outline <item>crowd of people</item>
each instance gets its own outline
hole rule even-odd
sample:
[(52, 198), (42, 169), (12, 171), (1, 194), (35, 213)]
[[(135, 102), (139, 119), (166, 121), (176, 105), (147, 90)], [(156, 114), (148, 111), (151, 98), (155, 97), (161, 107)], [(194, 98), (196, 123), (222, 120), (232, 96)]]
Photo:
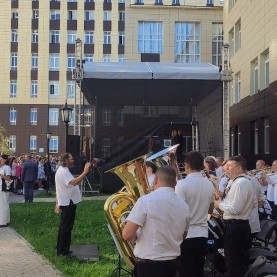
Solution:
[(53, 156), (49, 157), (49, 164), (47, 157), (37, 156), (33, 156), (29, 154), (23, 154), (18, 157), (2, 154), (0, 157), (0, 221), (0, 227), (4, 227), (8, 225), (10, 221), (9, 196), (10, 193), (15, 193), (24, 195), (24, 201), (27, 203), (33, 202), (33, 197), (34, 189), (43, 190), (48, 190), (50, 185), (54, 185), (55, 181), (54, 179), (58, 164), (58, 159)]
[[(209, 232), (208, 223), (210, 216), (216, 213), (221, 215), (222, 225), (224, 229), (224, 242), (222, 246), (224, 249), (226, 276), (237, 277), (244, 276), (248, 269), (249, 263), (248, 251), (251, 246), (252, 240), (260, 230), (260, 219), (265, 217), (277, 220), (277, 160), (273, 161), (272, 166), (267, 168), (264, 161), (258, 160), (255, 170), (247, 171), (247, 164), (245, 158), (238, 156), (231, 157), (225, 162), (221, 156), (217, 158), (210, 156), (204, 159), (200, 153), (192, 151), (186, 154), (184, 160), (184, 166), (187, 178), (176, 180), (176, 174), (173, 169), (169, 170), (168, 166), (156, 167), (150, 162), (146, 162), (146, 171), (152, 192), (139, 198), (127, 219), (127, 223), (122, 234), (125, 241), (136, 241), (134, 253), (137, 258), (135, 269), (135, 277), (155, 276), (160, 277), (183, 276), (187, 277), (204, 276), (204, 264), (208, 249), (208, 240)], [(269, 207), (266, 213), (264, 212), (267, 202)], [(185, 205), (181, 206), (180, 199)], [(179, 276), (172, 273), (177, 271)]]

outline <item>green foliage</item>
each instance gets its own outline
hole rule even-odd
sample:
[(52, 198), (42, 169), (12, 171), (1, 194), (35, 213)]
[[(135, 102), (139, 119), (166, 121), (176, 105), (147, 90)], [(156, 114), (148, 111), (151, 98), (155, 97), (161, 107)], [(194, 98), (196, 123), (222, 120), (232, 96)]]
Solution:
[(35, 250), (43, 255), (49, 260), (62, 272), (67, 276), (71, 276), (81, 277), (92, 276), (102, 277), (111, 276), (112, 272), (117, 266), (117, 262), (118, 254), (114, 243), (108, 230), (106, 221), (103, 209), (104, 201), (96, 200), (84, 201), (78, 204), (75, 223), (72, 235), (72, 245), (93, 244), (98, 246), (99, 256), (99, 261), (91, 262), (81, 261), (75, 258), (58, 257), (55, 250), (60, 216), (54, 213), (54, 203), (14, 203), (10, 204), (11, 212), (11, 226), (33, 246)]
[(14, 154), (12, 150), (9, 149), (9, 139), (3, 126), (0, 123), (0, 153), (10, 155)]

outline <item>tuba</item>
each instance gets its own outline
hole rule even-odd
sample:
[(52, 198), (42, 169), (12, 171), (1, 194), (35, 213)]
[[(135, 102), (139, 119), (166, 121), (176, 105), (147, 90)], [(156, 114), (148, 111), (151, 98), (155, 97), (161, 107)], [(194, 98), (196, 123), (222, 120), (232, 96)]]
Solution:
[(155, 164), (159, 167), (165, 165), (161, 158), (176, 149), (178, 145), (176, 145), (165, 149), (147, 158), (147, 154), (113, 168), (104, 173), (110, 172), (115, 174), (122, 180), (125, 185), (120, 191), (110, 196), (106, 201), (104, 205), (104, 213), (108, 223), (108, 227), (120, 255), (125, 262), (128, 268), (133, 269), (136, 263), (136, 258), (133, 253), (135, 243), (133, 243), (123, 240), (122, 235), (122, 231), (126, 223), (126, 219), (139, 197), (149, 193), (151, 189), (148, 182), (146, 171), (145, 162), (149, 161), (153, 162), (153, 160), (157, 161)]

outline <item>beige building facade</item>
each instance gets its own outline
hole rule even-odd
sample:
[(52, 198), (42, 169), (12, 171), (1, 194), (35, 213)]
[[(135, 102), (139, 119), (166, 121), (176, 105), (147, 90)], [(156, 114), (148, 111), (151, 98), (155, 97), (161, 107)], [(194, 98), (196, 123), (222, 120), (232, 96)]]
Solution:
[(230, 145), (231, 155), (240, 154), (246, 157), (254, 168), (256, 159), (264, 159), (269, 165), (277, 155), (275, 144), (277, 137), (277, 114), (276, 110), (277, 98), (276, 90), (277, 78), (277, 19), (276, 15), (277, 3), (275, 0), (271, 0), (267, 1), (263, 0), (258, 1), (254, 0), (247, 1), (241, 0), (231, 0), (225, 1), (224, 10), (224, 32), (225, 36), (224, 40), (229, 44), (230, 62), (233, 73), (233, 80), (230, 90)]
[[(76, 103), (75, 94), (78, 102), (79, 91), (72, 79), (72, 70), (75, 66), (75, 39), (81, 38), (83, 46), (83, 57), (84, 61), (105, 62), (118, 62), (147, 61), (197, 63), (212, 63), (219, 66), (221, 59), (220, 50), (223, 40), (223, 2), (218, 0), (211, 1), (157, 0), (117, 0), (67, 0), (42, 0), (38, 1), (22, 0), (0, 1), (1, 14), (0, 21), (0, 41), (2, 48), (2, 54), (0, 58), (1, 73), (0, 78), (1, 85), (0, 120), (10, 139), (10, 148), (18, 155), (22, 153), (46, 154), (47, 143), (46, 132), (51, 131), (50, 154), (58, 154), (65, 151), (65, 130), (60, 113), (60, 109), (66, 101), (72, 108)], [(69, 134), (74, 134), (74, 123), (74, 119), (69, 126)], [(88, 106), (87, 114), (91, 113)]]

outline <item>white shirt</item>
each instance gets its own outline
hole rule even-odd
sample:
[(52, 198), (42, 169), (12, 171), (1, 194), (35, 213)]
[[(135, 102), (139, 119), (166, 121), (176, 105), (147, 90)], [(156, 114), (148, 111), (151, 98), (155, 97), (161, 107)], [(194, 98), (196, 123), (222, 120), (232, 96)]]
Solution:
[(228, 183), (229, 179), (226, 175), (222, 175), (219, 181), (218, 185), (219, 191), (223, 193), (225, 189), (226, 188), (227, 188)]
[(214, 200), (214, 187), (210, 181), (203, 177), (201, 172), (189, 173), (186, 178), (178, 181), (175, 190), (176, 194), (188, 204), (191, 214), (190, 226), (188, 233), (187, 238), (204, 237), (208, 237), (208, 224), (207, 222), (208, 212), (210, 205)]
[[(11, 168), (10, 166), (5, 164), (5, 166), (4, 164), (1, 168), (0, 166), (0, 174), (6, 176), (11, 176)], [(0, 191), (2, 191), (2, 177), (0, 177)]]
[(159, 260), (169, 260), (174, 259), (180, 255), (180, 244), (182, 244), (184, 232), (188, 230), (189, 226), (189, 210), (188, 206), (185, 202), (178, 198), (174, 191), (174, 189), (169, 187), (161, 187), (148, 194), (140, 197), (126, 220), (130, 221), (142, 227), (137, 232), (137, 239), (134, 251), (135, 256), (142, 259)]
[(71, 199), (75, 205), (78, 203), (82, 200), (80, 191), (79, 186), (70, 185), (69, 183), (74, 177), (71, 173), (67, 167), (59, 166), (59, 167), (55, 175), (56, 190), (56, 194), (59, 206), (68, 206), (70, 202)]
[(249, 224), (251, 229), (251, 233), (261, 232), (260, 225), (258, 209), (258, 201), (260, 201), (265, 200), (265, 196), (261, 185), (255, 177), (251, 176), (247, 176), (251, 182), (253, 186), (254, 191), (255, 205), (251, 212), (249, 220)]
[(148, 182), (151, 189), (153, 188), (154, 180), (155, 178), (155, 174), (153, 174), (148, 177)]
[(241, 175), (232, 182), (230, 189), (224, 201), (219, 204), (219, 208), (224, 212), (223, 217), (225, 220), (231, 219), (235, 219), (248, 220), (251, 212), (254, 207), (254, 192), (253, 185), (247, 177), (241, 177), (245, 175)]
[[(275, 201), (275, 185), (276, 183), (277, 185), (277, 179), (276, 177), (275, 184), (274, 185), (274, 175), (267, 177), (268, 184), (267, 189), (267, 197), (266, 195), (267, 200), (271, 201), (273, 202), (277, 202), (277, 201)], [(276, 175), (277, 177), (277, 174)]]
[(269, 175), (268, 178), (271, 185), (274, 189), (274, 205), (277, 205), (277, 173), (271, 175)]
[(216, 176), (222, 176), (224, 174), (222, 166), (221, 166), (217, 168), (216, 169)]

